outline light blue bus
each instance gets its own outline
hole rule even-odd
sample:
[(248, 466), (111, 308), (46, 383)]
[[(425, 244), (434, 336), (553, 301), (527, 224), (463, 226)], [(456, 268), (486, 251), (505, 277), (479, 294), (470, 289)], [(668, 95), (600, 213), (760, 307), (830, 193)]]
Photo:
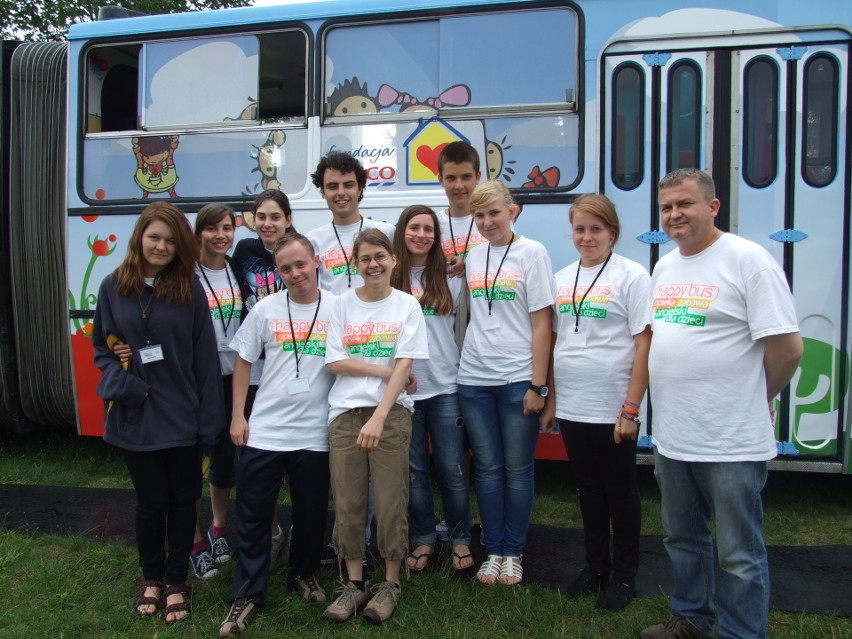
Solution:
[[(505, 180), (523, 206), (517, 229), (547, 245), (556, 269), (575, 259), (567, 217), (568, 204), (579, 194), (602, 191), (616, 203), (624, 226), (618, 251), (650, 268), (674, 246), (661, 230), (655, 184), (669, 170), (693, 165), (713, 173), (722, 203), (720, 226), (762, 244), (783, 265), (795, 295), (806, 348), (802, 365), (777, 407), (778, 468), (849, 472), (850, 234), (849, 48), (852, 31), (852, 2), (782, 0), (534, 1), (472, 0), (328, 0), (296, 4), (105, 20), (72, 26), (67, 44), (8, 45), (2, 85), (11, 98), (4, 150), (4, 222), (11, 228), (3, 256), (10, 312), (2, 326), (13, 337), (14, 353), (4, 352), (2, 409), (14, 419), (74, 424), (82, 434), (100, 434), (103, 408), (93, 393), (97, 375), (91, 361), (90, 323), (98, 282), (118, 265), (133, 223), (147, 199), (168, 197), (191, 217), (204, 203), (223, 200), (242, 212), (264, 187), (286, 191), (302, 232), (329, 221), (328, 210), (308, 176), (322, 155), (336, 149), (359, 157), (370, 176), (361, 211), (374, 218), (395, 221), (402, 208), (417, 201), (440, 209), (447, 205), (437, 179), (437, 155), (444, 144), (461, 138), (477, 147), (489, 176)], [(539, 457), (565, 458), (559, 436), (541, 436)], [(254, 222), (248, 212), (240, 214), (241, 233), (250, 234)], [(653, 433), (652, 413), (642, 443), (649, 447)]]

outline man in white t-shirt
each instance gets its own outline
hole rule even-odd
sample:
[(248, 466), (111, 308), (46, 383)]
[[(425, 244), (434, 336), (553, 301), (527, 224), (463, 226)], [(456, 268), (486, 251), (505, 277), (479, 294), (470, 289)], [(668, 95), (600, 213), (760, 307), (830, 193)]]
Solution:
[[(665, 544), (674, 568), (675, 584), (670, 603), (671, 617), (639, 633), (642, 639), (697, 639), (716, 635), (741, 639), (766, 638), (769, 597), (768, 562), (762, 534), (763, 511), (760, 493), (767, 477), (767, 461), (777, 454), (770, 404), (794, 375), (803, 350), (792, 296), (782, 269), (767, 251), (754, 243), (718, 229), (713, 222), (720, 208), (711, 177), (696, 169), (678, 169), (660, 181), (659, 199), (663, 228), (680, 249), (660, 259), (652, 276), (652, 339), (649, 362), (650, 389), (654, 412), (655, 473), (661, 490)], [(716, 517), (716, 540), (722, 576), (716, 592), (711, 515)]]
[(319, 188), (332, 214), (332, 221), (307, 233), (319, 259), (319, 287), (340, 296), (348, 290), (353, 290), (364, 283), (351, 259), (353, 239), (365, 228), (377, 228), (384, 232), (392, 242), (395, 227), (390, 224), (366, 218), (359, 212), (359, 204), (363, 197), (367, 179), (366, 172), (357, 158), (342, 152), (332, 152), (322, 158), (311, 177), (315, 186)]
[[(237, 536), (239, 540), (238, 561), (233, 578), (230, 613), (220, 627), (221, 638), (240, 634), (264, 605), (270, 565), (270, 526), (282, 478), (287, 474), (293, 514), (288, 585), (309, 603), (323, 603), (327, 595), (313, 575), (320, 565), (328, 508), (329, 475), (328, 396), (335, 378), (324, 367), (329, 320), (338, 297), (317, 287), (318, 260), (311, 243), (301, 234), (289, 234), (279, 239), (273, 252), (276, 269), (286, 288), (261, 299), (247, 316), (229, 345), (237, 354), (233, 382), (233, 411), (229, 436), (241, 450), (237, 482)], [(251, 366), (262, 354), (266, 354), (262, 377), (249, 420), (244, 420), (243, 411)]]

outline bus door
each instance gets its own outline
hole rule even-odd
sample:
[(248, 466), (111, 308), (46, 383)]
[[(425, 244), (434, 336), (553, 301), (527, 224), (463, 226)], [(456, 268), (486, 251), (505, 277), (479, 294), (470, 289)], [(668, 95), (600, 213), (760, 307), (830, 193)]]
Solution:
[(721, 204), (718, 226), (761, 244), (782, 264), (795, 297), (805, 348), (803, 362), (777, 407), (776, 430), (780, 454), (838, 457), (848, 376), (842, 353), (846, 346), (848, 249), (846, 221), (849, 215), (846, 114), (848, 42), (780, 42), (762, 46), (683, 51), (658, 50), (603, 56), (601, 122), (605, 124), (601, 144), (599, 188), (615, 202), (624, 226), (619, 251), (651, 268), (659, 258), (676, 247), (663, 232), (656, 203), (658, 179), (678, 167), (698, 167), (712, 172)]

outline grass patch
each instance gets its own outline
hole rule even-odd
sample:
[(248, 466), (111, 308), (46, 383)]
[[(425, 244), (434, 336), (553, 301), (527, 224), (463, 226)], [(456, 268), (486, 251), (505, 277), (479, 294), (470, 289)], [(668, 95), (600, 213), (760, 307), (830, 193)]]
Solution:
[[(118, 542), (100, 542), (85, 538), (65, 538), (0, 531), (0, 588), (8, 605), (0, 615), (0, 637), (27, 639), (95, 637), (101, 639), (124, 638), (214, 637), (228, 610), (233, 563), (224, 566), (221, 575), (210, 583), (196, 583), (192, 621), (168, 628), (158, 619), (135, 619), (129, 612), (134, 591), (133, 580), (138, 572), (134, 547)], [(378, 628), (360, 618), (338, 626), (319, 618), (324, 607), (307, 605), (284, 588), (286, 573), (278, 566), (271, 575), (267, 608), (246, 635), (258, 639), (279, 639), (283, 636), (321, 638), (360, 637), (441, 638), (503, 637), (507, 639), (558, 638), (599, 639), (636, 636), (637, 631), (667, 616), (667, 600), (662, 597), (636, 599), (622, 614), (606, 614), (594, 609), (592, 598), (576, 601), (564, 599), (559, 592), (535, 586), (485, 588), (474, 583), (450, 579), (442, 571), (403, 577), (403, 594), (399, 609), (389, 622)], [(775, 639), (852, 639), (852, 625), (847, 619), (823, 615), (793, 614), (770, 612), (769, 635)], [(317, 576), (330, 593), (337, 578), (336, 570), (325, 569)]]

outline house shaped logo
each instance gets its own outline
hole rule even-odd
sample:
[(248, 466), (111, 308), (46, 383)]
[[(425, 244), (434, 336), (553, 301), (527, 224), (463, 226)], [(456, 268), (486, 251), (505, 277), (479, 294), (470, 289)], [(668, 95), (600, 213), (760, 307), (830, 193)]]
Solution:
[(406, 184), (422, 186), (439, 184), (438, 177), (438, 158), (443, 148), (451, 142), (460, 141), (471, 143), (465, 136), (439, 117), (435, 116), (425, 121), (421, 120), (417, 128), (404, 142), (406, 157)]

